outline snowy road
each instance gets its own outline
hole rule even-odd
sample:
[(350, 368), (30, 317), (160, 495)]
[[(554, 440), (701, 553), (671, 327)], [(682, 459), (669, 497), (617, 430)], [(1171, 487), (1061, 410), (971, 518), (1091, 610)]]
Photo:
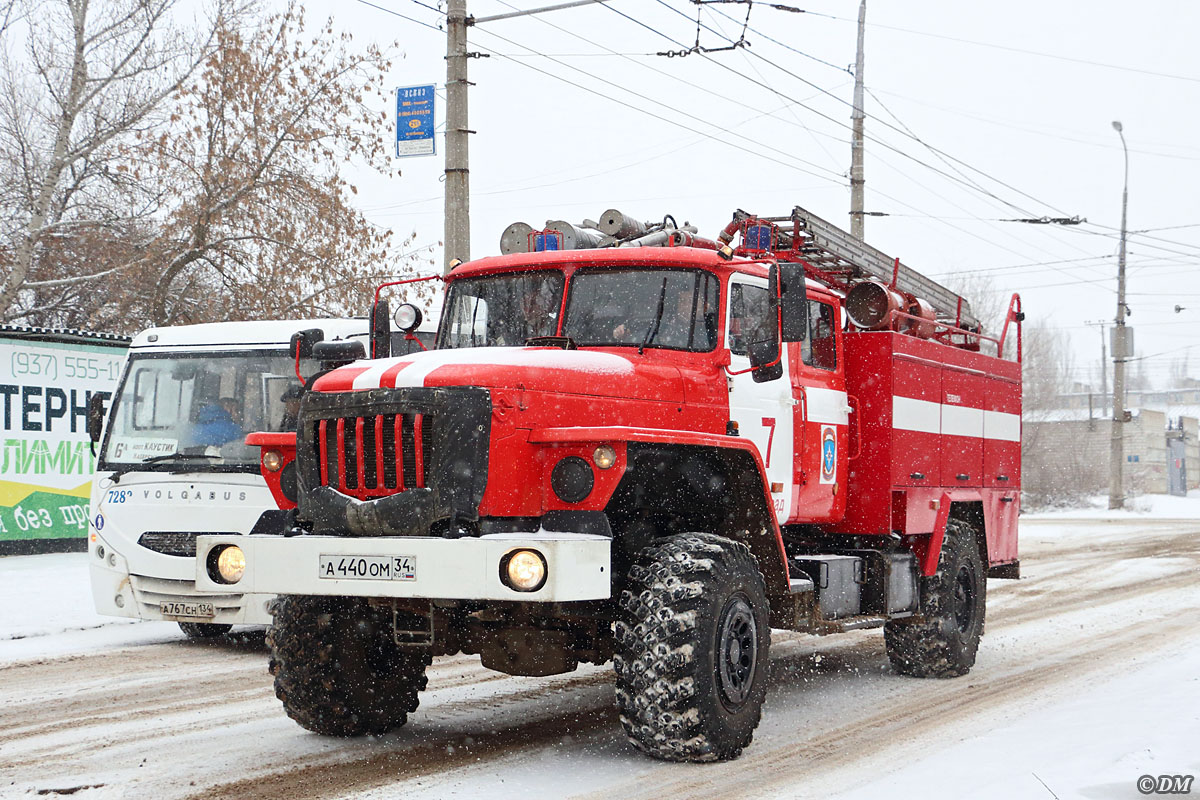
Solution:
[(4, 625), (0, 625), (0, 797), (124, 798), (128, 797), (298, 800), (302, 798), (504, 798), (877, 797), (1060, 797), (1103, 798), (1140, 797), (1134, 783), (1143, 774), (1200, 774), (1200, 521), (1127, 518), (1115, 521), (1046, 519), (1022, 521), (1022, 581), (990, 581), (987, 628), (976, 667), (966, 678), (938, 682), (891, 675), (879, 630), (822, 638), (777, 632), (772, 650), (771, 689), (754, 743), (736, 763), (678, 766), (649, 761), (626, 747), (613, 706), (610, 669), (593, 667), (550, 679), (512, 678), (484, 670), (473, 657), (436, 660), (419, 710), (403, 730), (377, 739), (337, 740), (306, 733), (287, 718), (272, 693), (261, 635), (214, 643), (187, 642), (167, 624), (109, 625), (90, 631), (69, 631), (64, 623), (14, 625), (14, 600), (0, 587)]

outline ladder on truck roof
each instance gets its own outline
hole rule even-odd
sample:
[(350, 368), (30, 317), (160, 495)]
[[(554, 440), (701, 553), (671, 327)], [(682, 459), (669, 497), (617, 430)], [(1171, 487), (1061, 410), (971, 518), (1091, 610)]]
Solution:
[[(875, 279), (890, 285), (895, 274), (895, 287), (927, 301), (942, 319), (955, 320), (960, 327), (975, 327), (979, 322), (972, 313), (969, 302), (956, 293), (885, 254), (800, 206), (795, 206), (789, 217), (755, 217), (740, 210), (735, 215), (735, 222), (753, 218), (774, 223), (793, 223), (795, 233), (803, 237), (803, 242), (796, 250), (805, 260), (822, 271), (845, 282), (852, 280)], [(789, 240), (791, 235), (785, 230), (781, 231)]]

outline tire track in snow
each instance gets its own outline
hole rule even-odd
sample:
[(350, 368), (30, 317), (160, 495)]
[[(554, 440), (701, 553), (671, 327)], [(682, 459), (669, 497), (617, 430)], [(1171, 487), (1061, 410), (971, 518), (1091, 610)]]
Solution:
[[(271, 692), (264, 651), (236, 652), (182, 641), (97, 654), (0, 666), (0, 746), (7, 775), (16, 746), (24, 779), (47, 785), (69, 778), (96, 784), (109, 763), (137, 752), (185, 747), (200, 734), (220, 738), (232, 724), (251, 736), (208, 751), (208, 758), (234, 758), (239, 781), (203, 789), (219, 773), (181, 750), (177, 778), (135, 774), (152, 796), (263, 800), (340, 797), (413, 777), (435, 785), (460, 770), (545, 751), (571, 736), (615, 746), (624, 738), (613, 707), (610, 669), (598, 669), (545, 679), (513, 678), (484, 669), (473, 655), (436, 660), (430, 671), (430, 685), (408, 727), (380, 739), (349, 741), (310, 736), (287, 720)], [(1122, 658), (1162, 640), (1162, 624), (1151, 617), (1098, 643), (1082, 632), (1056, 647), (1021, 655), (1016, 671), (1004, 663), (954, 681), (919, 681), (890, 676), (879, 630), (824, 637), (777, 632), (769, 676), (772, 688), (759, 736), (741, 759), (728, 765), (670, 766), (629, 753), (628, 783), (612, 782), (596, 797), (747, 794), (746, 774), (755, 774), (752, 794), (797, 781), (823, 780), (865, 757), (864, 750), (896, 748), (898, 739), (918, 738), (956, 720), (999, 710), (1073, 682), (1113, 663), (1106, 649), (1119, 649)], [(1039, 541), (1036, 523), (1023, 532), (1026, 580), (990, 582), (992, 600), (983, 650), (993, 638), (1060, 615), (1193, 590), (1200, 583), (1194, 563), (1200, 555), (1196, 522), (1098, 527), (1095, 543)], [(798, 742), (795, 729), (771, 737), (772, 716), (787, 717), (782, 703), (863, 691), (876, 696), (883, 680), (897, 684), (873, 709), (854, 710), (838, 727), (819, 712), (805, 730), (821, 731)], [(1126, 577), (1121, 567), (1133, 559), (1173, 559), (1154, 568), (1154, 577)], [(1199, 619), (1188, 609), (1178, 609), (1192, 630)], [(778, 782), (759, 782), (772, 768), (781, 770)]]
[[(598, 800), (676, 797), (742, 798), (768, 796), (802, 780), (807, 793), (817, 797), (848, 788), (845, 779), (830, 780), (837, 771), (854, 773), (863, 769), (861, 762), (886, 758), (889, 749), (895, 751), (894, 763), (903, 763), (903, 749), (915, 747), (932, 731), (974, 717), (994, 716), (1002, 707), (1031, 701), (1060, 684), (1078, 682), (1137, 656), (1167, 646), (1173, 637), (1190, 633), (1200, 622), (1200, 610), (1192, 609), (1190, 614), (1149, 629), (1143, 625), (1106, 637), (1104, 642), (1086, 648), (1073, 641), (1050, 659), (1043, 658), (1023, 669), (1000, 676), (982, 676), (975, 672), (954, 681), (962, 685), (950, 690), (946, 681), (932, 680), (918, 684), (883, 711), (803, 739), (765, 748), (758, 740), (735, 762), (679, 769), (682, 779), (656, 779), (648, 792), (645, 779), (606, 787), (604, 791), (572, 796), (572, 800)], [(747, 774), (755, 776), (752, 787), (747, 787)], [(822, 780), (829, 786), (813, 785)]]

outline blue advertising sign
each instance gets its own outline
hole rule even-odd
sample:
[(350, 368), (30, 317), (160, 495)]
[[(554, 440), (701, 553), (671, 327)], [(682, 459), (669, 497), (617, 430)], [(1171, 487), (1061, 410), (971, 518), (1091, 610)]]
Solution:
[(398, 157), (434, 155), (436, 151), (434, 138), (435, 120), (434, 110), (435, 104), (434, 84), (397, 88), (397, 113), (396, 144)]

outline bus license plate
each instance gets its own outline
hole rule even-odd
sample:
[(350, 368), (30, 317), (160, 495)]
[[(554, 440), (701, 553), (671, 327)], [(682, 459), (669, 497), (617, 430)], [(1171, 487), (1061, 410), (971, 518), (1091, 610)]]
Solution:
[(210, 602), (188, 602), (164, 601), (159, 603), (160, 613), (165, 616), (210, 619), (215, 616), (214, 604)]
[(319, 579), (331, 579), (412, 581), (416, 579), (414, 556), (331, 555), (321, 555), (319, 563)]

